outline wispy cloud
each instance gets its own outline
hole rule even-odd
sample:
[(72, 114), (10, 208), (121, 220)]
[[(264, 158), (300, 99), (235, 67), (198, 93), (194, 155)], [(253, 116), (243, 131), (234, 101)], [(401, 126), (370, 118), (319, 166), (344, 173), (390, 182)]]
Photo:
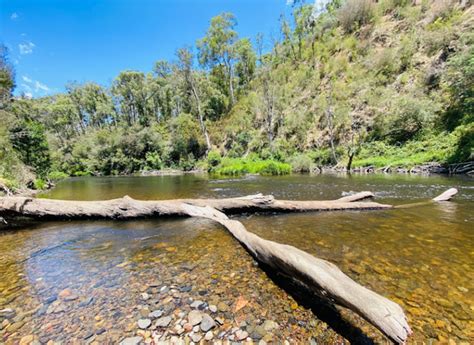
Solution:
[(19, 18), (19, 17), (18, 13), (14, 12), (13, 12), (10, 17), (11, 20), (15, 20)]
[(28, 41), (24, 43), (20, 43), (18, 47), (19, 47), (20, 53), (22, 55), (32, 54), (34, 47), (35, 49), (35, 45), (33, 42), (29, 41)]
[(34, 95), (43, 95), (52, 90), (46, 85), (25, 75), (22, 76), (23, 83), (21, 85), (26, 92), (27, 94)]

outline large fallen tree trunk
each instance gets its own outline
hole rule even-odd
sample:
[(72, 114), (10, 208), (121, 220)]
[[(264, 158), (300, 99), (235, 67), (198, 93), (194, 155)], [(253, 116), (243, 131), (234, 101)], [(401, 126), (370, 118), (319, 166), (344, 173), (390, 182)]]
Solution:
[(0, 198), (0, 215), (6, 219), (13, 216), (26, 216), (34, 218), (63, 219), (104, 218), (115, 219), (166, 216), (187, 216), (186, 212), (182, 211), (180, 204), (188, 204), (196, 206), (209, 206), (223, 212), (232, 214), (250, 212), (293, 212), (316, 211), (345, 210), (367, 210), (392, 208), (392, 205), (386, 205), (374, 202), (359, 202), (374, 195), (369, 192), (362, 192), (335, 200), (323, 201), (306, 201), (276, 200), (273, 196), (259, 194), (242, 197), (219, 199), (185, 199), (145, 201), (141, 200), (135, 200), (127, 196), (122, 198), (102, 201), (79, 201), (44, 199), (25, 197), (6, 197)]
[(290, 245), (286, 245), (263, 239), (256, 235), (247, 231), (243, 224), (238, 221), (229, 219), (226, 215), (211, 207), (200, 207), (187, 204), (182, 205), (188, 215), (210, 219), (222, 224), (240, 242), (245, 246), (258, 261), (262, 262), (302, 283), (307, 287), (322, 297), (352, 310), (370, 322), (396, 343), (405, 343), (411, 332), (407, 319), (401, 307), (388, 299), (362, 286), (343, 273), (338, 267), (329, 262), (315, 257)]
[[(316, 258), (305, 252), (294, 247), (266, 240), (246, 230), (243, 224), (238, 221), (229, 219), (226, 215), (218, 210), (230, 212), (265, 211), (287, 212), (310, 211), (389, 209), (394, 206), (370, 202), (360, 202), (360, 200), (374, 196), (369, 192), (362, 192), (331, 201), (299, 201), (275, 200), (272, 196), (254, 195), (240, 198), (218, 199), (190, 199), (159, 201), (140, 201), (127, 197), (105, 201), (68, 201), (19, 197), (8, 197), (0, 198), (0, 217), (26, 216), (36, 218), (70, 219), (91, 218), (125, 219), (130, 218), (173, 215), (199, 217), (210, 219), (223, 225), (238, 241), (242, 243), (257, 260), (298, 281), (323, 297), (352, 310), (370, 322), (392, 340), (403, 344), (411, 333), (406, 317), (399, 305), (355, 282), (330, 262)], [(454, 189), (450, 189), (429, 202), (447, 201), (458, 192)]]

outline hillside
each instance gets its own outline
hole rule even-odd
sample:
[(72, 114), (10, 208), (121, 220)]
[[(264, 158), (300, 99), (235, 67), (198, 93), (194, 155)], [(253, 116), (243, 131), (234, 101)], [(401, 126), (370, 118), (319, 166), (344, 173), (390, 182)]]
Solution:
[(317, 166), (358, 167), (409, 167), (428, 162), (446, 164), (472, 160), (474, 143), (474, 12), (469, 2), (445, 0), (425, 1), (386, 0), (375, 2), (367, 0), (334, 0), (324, 11), (316, 13), (312, 4), (294, 3), (294, 17), (281, 22), (281, 37), (271, 39), (260, 35), (253, 40), (238, 37), (236, 20), (232, 14), (225, 13), (212, 19), (207, 34), (192, 47), (178, 49), (175, 61), (158, 61), (151, 72), (123, 71), (109, 87), (92, 83), (66, 85), (67, 92), (40, 99), (16, 98), (10, 102), (9, 95), (13, 88), (13, 75), (6, 54), (2, 54), (2, 118), (8, 119), (0, 124), (0, 174), (7, 185), (24, 184), (37, 178), (36, 188), (44, 187), (44, 180), (63, 176), (125, 174), (171, 167), (186, 170), (201, 168), (224, 173), (254, 172), (281, 173), (310, 170)]

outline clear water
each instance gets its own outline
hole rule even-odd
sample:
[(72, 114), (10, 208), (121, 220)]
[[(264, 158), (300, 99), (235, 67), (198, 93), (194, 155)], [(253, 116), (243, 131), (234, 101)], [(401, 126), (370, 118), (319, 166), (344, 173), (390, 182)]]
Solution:
[[(224, 302), (232, 306), (240, 296), (250, 303), (241, 310), (222, 314), (232, 328), (246, 322), (248, 330), (270, 318), (281, 326), (272, 333), (275, 340), (307, 341), (311, 337), (321, 343), (386, 341), (379, 332), (351, 312), (339, 308), (340, 316), (317, 307), (313, 309), (277, 278), (268, 276), (225, 230), (209, 221), (193, 219), (157, 219), (130, 221), (52, 222), (30, 225), (21, 229), (0, 232), (0, 309), (11, 308), (17, 314), (0, 328), (0, 342), (15, 343), (24, 336), (31, 334), (41, 341), (114, 342), (137, 333), (136, 321), (145, 303), (141, 300), (141, 292), (158, 293), (150, 287), (154, 281), (173, 287), (192, 286), (191, 292), (182, 293), (170, 308), (170, 313), (185, 309), (181, 302), (190, 297), (213, 303)], [(129, 196), (138, 199), (157, 199), (223, 197), (240, 196), (259, 192), (283, 199), (332, 199), (340, 197), (343, 192), (369, 190), (375, 192), (377, 202), (404, 204), (430, 199), (450, 187), (458, 187), (459, 193), (453, 202), (384, 211), (306, 213), (302, 214), (252, 215), (239, 217), (249, 230), (267, 239), (290, 244), (334, 263), (355, 280), (401, 304), (415, 333), (410, 341), (452, 341), (471, 343), (474, 338), (474, 241), (473, 222), (474, 180), (467, 178), (430, 177), (395, 175), (366, 175), (348, 176), (336, 175), (267, 177), (251, 176), (239, 178), (214, 179), (206, 175), (148, 177), (75, 178), (64, 181), (41, 197), (77, 200), (98, 200)], [(65, 303), (57, 294), (66, 288), (73, 291), (73, 298)]]

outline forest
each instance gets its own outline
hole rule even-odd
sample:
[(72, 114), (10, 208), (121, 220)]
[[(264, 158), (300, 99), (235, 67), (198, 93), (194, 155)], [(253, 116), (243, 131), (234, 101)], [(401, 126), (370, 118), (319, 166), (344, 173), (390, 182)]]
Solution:
[(11, 189), (26, 186), (41, 190), (51, 181), (69, 176), (102, 175), (120, 175), (151, 172), (171, 168), (185, 171), (200, 170), (226, 175), (247, 173), (286, 174), (292, 172), (310, 172), (323, 165), (350, 170), (355, 167), (410, 167), (429, 162), (444, 164), (472, 161), (474, 142), (474, 14), (469, 1), (446, 0), (420, 1), (394, 0), (333, 0), (322, 9), (301, 1), (293, 2), (293, 18), (281, 17), (279, 34), (275, 36), (240, 37), (237, 19), (232, 13), (223, 13), (211, 19), (206, 34), (192, 46), (180, 47), (172, 61), (157, 61), (148, 72), (126, 70), (119, 73), (110, 85), (100, 85), (92, 81), (84, 83), (70, 82), (64, 92), (41, 98), (31, 98), (26, 95), (13, 95), (17, 81), (5, 45), (0, 48), (0, 182)]

